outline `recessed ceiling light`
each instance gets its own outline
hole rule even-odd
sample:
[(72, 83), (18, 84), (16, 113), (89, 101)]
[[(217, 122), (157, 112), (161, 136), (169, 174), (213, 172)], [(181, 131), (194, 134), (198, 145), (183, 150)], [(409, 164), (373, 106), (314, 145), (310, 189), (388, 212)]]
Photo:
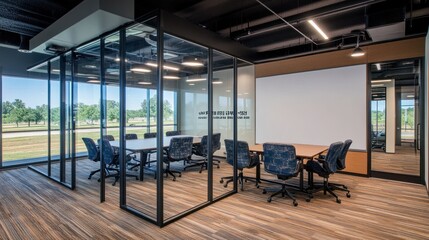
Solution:
[(142, 82), (138, 82), (138, 84), (143, 85), (150, 85), (153, 83), (149, 82), (141, 81)]
[(94, 69), (98, 68), (94, 65), (91, 65), (87, 64), (89, 65), (85, 65), (82, 67), (89, 69)]
[(134, 66), (130, 69), (132, 72), (139, 73), (146, 73), (151, 72), (151, 70), (143, 67), (142, 68), (141, 64), (139, 64)]
[(414, 95), (407, 95), (407, 98), (414, 98)]
[(314, 27), (325, 40), (326, 40), (330, 39), (328, 37), (320, 28), (313, 20), (308, 20), (308, 21), (313, 27), (313, 29)]
[(186, 82), (195, 82), (206, 81), (206, 78), (190, 78), (192, 79), (187, 79)]
[(385, 79), (383, 80), (372, 80), (371, 83), (379, 83), (390, 82), (393, 80), (389, 79)]
[[(163, 69), (177, 71), (181, 70), (177, 67), (172, 66), (164, 64), (163, 67)], [(156, 67), (158, 66), (157, 63), (153, 62), (146, 62), (145, 64), (152, 67)]]
[(385, 85), (383, 84), (372, 84), (371, 87), (382, 87)]
[(99, 83), (101, 82), (97, 79), (93, 79), (86, 82), (90, 83)]
[(193, 83), (188, 84), (191, 86), (192, 86), (196, 85)]
[(226, 92), (231, 92), (231, 90), (226, 90)]
[(166, 75), (162, 77), (165, 79), (181, 79), (177, 76)]
[(50, 71), (55, 72), (60, 72), (60, 70), (58, 69), (53, 69)]
[(223, 84), (223, 82), (221, 81), (213, 81), (212, 84)]
[(98, 77), (93, 76), (89, 76), (86, 78), (93, 79), (97, 79)]

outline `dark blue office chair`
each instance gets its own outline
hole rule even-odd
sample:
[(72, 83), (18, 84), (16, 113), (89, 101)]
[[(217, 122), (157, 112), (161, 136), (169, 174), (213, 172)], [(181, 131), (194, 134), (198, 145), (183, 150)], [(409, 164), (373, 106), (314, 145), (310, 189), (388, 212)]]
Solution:
[[(109, 141), (103, 138), (102, 143), (103, 145), (102, 150), (103, 148), (102, 156), (104, 160), (106, 172), (105, 178), (107, 178), (114, 177), (115, 179), (112, 185), (115, 186), (116, 182), (120, 179), (120, 174), (118, 166), (119, 164), (119, 156), (115, 151), (113, 147), (111, 146)], [(125, 175), (129, 177), (135, 177), (137, 181), (138, 180), (138, 176), (127, 174)], [(132, 159), (130, 155), (126, 155), (126, 161), (128, 161)]]
[(325, 159), (319, 158), (312, 160), (308, 161), (305, 168), (309, 173), (309, 178), (313, 179), (310, 175), (316, 173), (323, 178), (323, 185), (319, 186), (315, 186), (310, 180), (311, 185), (308, 191), (310, 196), (307, 200), (308, 202), (312, 198), (312, 194), (323, 190), (325, 195), (327, 191), (336, 198), (336, 203), (341, 203), (341, 201), (329, 185), (329, 176), (337, 171), (337, 162), (344, 144), (341, 142), (335, 142), (330, 145), (328, 152)]
[[(346, 165), (346, 157), (349, 149), (352, 143), (352, 140), (348, 139), (344, 142), (344, 143), (339, 155), (337, 162), (337, 170), (341, 170), (345, 169)], [(338, 190), (347, 192), (346, 195), (349, 199), (351, 196), (350, 192), (347, 186), (343, 184), (332, 183), (328, 183), (329, 187), (333, 190)]]
[(152, 138), (156, 138), (157, 137), (157, 133), (155, 132), (152, 132), (148, 133), (144, 133), (144, 139)]
[(125, 140), (133, 140), (138, 139), (138, 138), (137, 134), (133, 133), (127, 133), (129, 134), (125, 134)]
[(166, 132), (166, 136), (176, 136), (181, 135), (181, 131), (179, 130), (175, 130), (177, 131), (168, 131)]
[[(259, 155), (250, 152), (249, 149), (248, 143), (244, 141), (237, 141), (237, 168), (239, 171), (238, 179), (241, 186), (241, 190), (245, 189), (244, 188), (244, 180), (249, 180), (255, 182), (257, 187), (259, 187), (258, 183), (256, 180), (256, 178), (244, 176), (243, 171), (246, 168), (253, 168), (260, 164)], [(225, 139), (225, 145), (226, 149), (227, 159), (226, 159), (228, 164), (233, 165), (234, 159), (234, 143), (232, 139)], [(227, 177), (222, 177), (219, 183), (223, 183), (226, 188), (229, 183), (233, 181), (233, 176), (229, 176)], [(224, 184), (225, 179), (226, 181)]]
[[(299, 161), (296, 156), (295, 146), (291, 145), (272, 143), (263, 143), (264, 157), (264, 167), (265, 171), (271, 174), (277, 175), (277, 178), (283, 182), (267, 181), (269, 182), (281, 185), (281, 189), (271, 195), (266, 201), (271, 202), (273, 197), (280, 194), (284, 197), (286, 195), (293, 200), (293, 205), (297, 206), (298, 204), (295, 198), (286, 188), (286, 180), (297, 176), (300, 170), (301, 165)], [(264, 195), (266, 192), (272, 190), (267, 188), (263, 190)]]
[(179, 174), (179, 177), (181, 177), (181, 172), (173, 170), (171, 170), (171, 166), (170, 166), (172, 162), (182, 161), (186, 161), (191, 157), (192, 153), (193, 137), (173, 137), (170, 141), (169, 147), (166, 151), (167, 154), (164, 157), (164, 161), (167, 165), (165, 171), (164, 171), (167, 177), (170, 173), (170, 175), (173, 176), (173, 181), (177, 180), (176, 179), (175, 173)]
[[(88, 159), (92, 160), (92, 161), (96, 162), (100, 161), (100, 155), (99, 150), (95, 143), (93, 139), (89, 138), (82, 138), (83, 141), (87, 149), (88, 153)], [(94, 171), (91, 171), (89, 176), (88, 179), (92, 179), (91, 178), (95, 173), (100, 172), (100, 169), (98, 169)]]
[[(202, 169), (207, 169), (208, 157), (208, 135), (204, 135), (201, 139), (200, 145), (199, 143), (194, 146), (193, 153), (197, 156), (201, 157), (201, 159), (190, 159), (191, 164), (186, 166), (184, 169), (186, 170), (186, 169), (197, 166), (201, 166), (199, 171), (200, 173), (204, 170)], [(220, 149), (221, 143), (220, 144), (221, 134), (219, 133), (213, 133), (212, 138), (212, 153)], [(220, 161), (218, 160), (213, 160), (213, 165), (217, 166), (218, 169)]]

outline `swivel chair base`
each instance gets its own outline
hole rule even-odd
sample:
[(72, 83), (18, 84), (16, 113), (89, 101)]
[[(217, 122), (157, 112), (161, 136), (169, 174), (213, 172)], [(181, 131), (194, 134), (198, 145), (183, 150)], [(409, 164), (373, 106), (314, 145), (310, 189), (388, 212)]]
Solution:
[(279, 189), (265, 188), (262, 193), (265, 194), (270, 191), (270, 192), (275, 191), (277, 191), (271, 195), (267, 198), (267, 202), (271, 202), (273, 197), (278, 195), (281, 194), (283, 198), (284, 197), (287, 196), (291, 199), (293, 200), (293, 206), (298, 206), (298, 203), (296, 199), (286, 188), (286, 184), (281, 184), (282, 186), (280, 190)]
[[(244, 189), (244, 182), (251, 181), (251, 182), (255, 182), (255, 185), (258, 189), (259, 187), (259, 183), (256, 179), (256, 178), (251, 177), (247, 177), (243, 175), (243, 171), (241, 169), (239, 172), (238, 179), (240, 186), (240, 190), (243, 191)], [(229, 176), (227, 177), (222, 177), (220, 181), (220, 183), (224, 183), (224, 187), (226, 188), (227, 187), (229, 183), (233, 181), (233, 176)]]
[(325, 196), (327, 192), (329, 193), (336, 198), (336, 202), (340, 204), (341, 202), (340, 198), (334, 193), (334, 190), (340, 190), (347, 191), (347, 196), (348, 198), (351, 196), (349, 190), (334, 186), (334, 185), (329, 183), (328, 178), (324, 178), (324, 180), (323, 185), (319, 185), (313, 186), (315, 185), (310, 186), (307, 190), (308, 194), (309, 194), (309, 198), (306, 199), (307, 202), (310, 202), (313, 197), (313, 194), (319, 192), (319, 191), (323, 191), (324, 193)]

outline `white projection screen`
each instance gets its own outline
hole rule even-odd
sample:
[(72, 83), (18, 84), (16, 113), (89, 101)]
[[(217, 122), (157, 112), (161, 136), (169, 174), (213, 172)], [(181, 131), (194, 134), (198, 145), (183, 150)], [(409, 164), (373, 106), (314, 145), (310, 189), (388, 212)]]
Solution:
[(353, 139), (351, 149), (366, 150), (366, 65), (356, 65), (354, 66), (273, 76), (256, 79), (256, 143), (272, 142), (328, 145), (336, 141), (343, 141), (347, 139)]

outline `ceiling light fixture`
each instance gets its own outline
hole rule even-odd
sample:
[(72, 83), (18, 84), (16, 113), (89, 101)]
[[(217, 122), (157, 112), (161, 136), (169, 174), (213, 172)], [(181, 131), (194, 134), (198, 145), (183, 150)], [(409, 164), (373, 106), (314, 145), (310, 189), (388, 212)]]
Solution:
[(192, 79), (187, 79), (186, 82), (197, 82), (206, 81), (206, 78), (190, 78)]
[(382, 87), (385, 85), (383, 84), (375, 84), (371, 85), (371, 87)]
[(316, 23), (312, 20), (308, 20), (308, 24), (309, 22), (313, 28), (316, 29), (319, 34), (326, 40), (330, 39), (328, 37)]
[(97, 79), (93, 79), (86, 82), (90, 83), (99, 83), (101, 82)]
[(185, 56), (182, 61), (182, 65), (193, 67), (197, 67), (204, 66), (204, 64), (202, 60), (200, 58), (191, 56)]
[(165, 75), (163, 78), (166, 79), (171, 79), (175, 80), (180, 79), (178, 76)]
[(414, 95), (407, 95), (407, 98), (414, 98)]
[(360, 34), (358, 34), (357, 37), (357, 42), (356, 46), (351, 55), (353, 57), (357, 57), (364, 56), (365, 54), (365, 53), (359, 46), (359, 42)]
[(151, 82), (141, 81), (142, 82), (138, 82), (138, 84), (143, 85), (151, 85), (152, 83)]
[(223, 81), (213, 81), (212, 84), (223, 84)]
[(21, 34), (20, 37), (20, 44), (18, 50), (19, 52), (24, 53), (30, 53), (31, 51), (29, 49), (29, 37), (26, 36)]
[(141, 64), (137, 64), (135, 65), (130, 69), (132, 72), (139, 73), (146, 73), (151, 72), (151, 70), (144, 67), (145, 66)]
[(389, 79), (385, 79), (383, 80), (372, 80), (371, 83), (381, 83), (390, 82), (393, 80)]
[(376, 63), (375, 65), (378, 71), (382, 70), (381, 69), (381, 64), (380, 63)]
[[(165, 65), (164, 63), (163, 68), (163, 69), (177, 71), (181, 70), (177, 67), (172, 66), (168, 65)], [(145, 63), (147, 66), (156, 67), (158, 66), (157, 63), (153, 62), (147, 62)]]

